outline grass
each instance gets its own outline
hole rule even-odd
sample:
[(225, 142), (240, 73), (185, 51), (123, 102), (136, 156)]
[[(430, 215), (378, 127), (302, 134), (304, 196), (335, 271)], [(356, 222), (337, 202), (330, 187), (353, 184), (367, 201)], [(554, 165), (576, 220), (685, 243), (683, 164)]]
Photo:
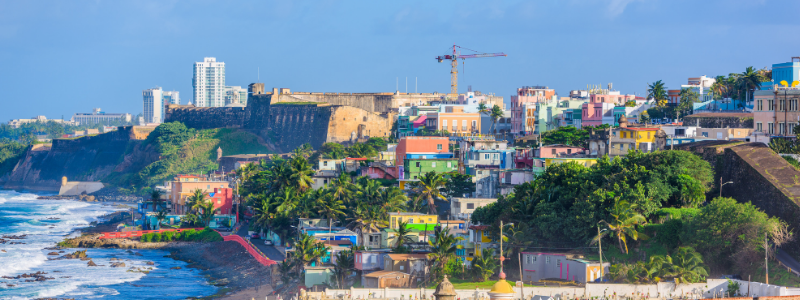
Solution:
[[(656, 255), (667, 255), (668, 253), (667, 249), (660, 244), (654, 241), (645, 241), (639, 246), (640, 252), (636, 252), (630, 241), (628, 245), (629, 253), (625, 255), (615, 244), (605, 243), (603, 245), (603, 261), (611, 263), (618, 262), (616, 263), (623, 262), (632, 263), (638, 261), (642, 250), (647, 254), (647, 258)], [(592, 261), (599, 261), (599, 254), (595, 252), (596, 253), (589, 253), (585, 254), (585, 259)]]
[[(789, 272), (785, 267), (781, 266), (776, 262), (770, 260), (769, 267), (769, 273), (770, 284), (775, 285), (791, 287), (800, 287), (800, 277)], [(763, 283), (766, 282), (765, 271), (763, 267), (758, 269), (751, 279), (754, 282), (759, 282)], [(742, 274), (742, 278), (746, 280), (745, 274)]]

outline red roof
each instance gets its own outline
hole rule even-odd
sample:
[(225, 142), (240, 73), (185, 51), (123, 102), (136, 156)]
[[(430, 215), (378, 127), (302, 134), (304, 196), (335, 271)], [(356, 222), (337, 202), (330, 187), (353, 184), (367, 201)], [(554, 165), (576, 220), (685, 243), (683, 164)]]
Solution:
[(178, 175), (175, 177), (182, 178), (204, 178), (204, 177), (196, 175)]
[(469, 229), (478, 230), (485, 230), (489, 228), (489, 226), (485, 225), (473, 225), (469, 227)]
[(368, 158), (352, 158), (349, 157), (345, 159), (347, 160), (351, 160), (364, 161), (368, 160)]
[(636, 131), (655, 131), (659, 130), (659, 128), (649, 127), (630, 127), (626, 128), (620, 128), (622, 129)]

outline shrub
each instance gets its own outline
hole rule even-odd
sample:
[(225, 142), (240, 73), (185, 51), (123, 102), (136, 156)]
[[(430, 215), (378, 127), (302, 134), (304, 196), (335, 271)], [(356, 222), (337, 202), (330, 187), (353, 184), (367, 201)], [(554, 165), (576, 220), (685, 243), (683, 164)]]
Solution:
[(168, 242), (173, 240), (175, 233), (176, 232), (170, 231), (166, 232), (164, 232), (163, 235), (162, 240)]
[(157, 233), (152, 233), (153, 238), (153, 242), (160, 242), (161, 240), (161, 234)]
[(671, 250), (680, 245), (680, 241), (681, 234), (683, 231), (683, 227), (684, 221), (680, 219), (672, 219), (665, 222), (659, 226), (657, 230), (656, 241), (665, 247), (669, 250)]

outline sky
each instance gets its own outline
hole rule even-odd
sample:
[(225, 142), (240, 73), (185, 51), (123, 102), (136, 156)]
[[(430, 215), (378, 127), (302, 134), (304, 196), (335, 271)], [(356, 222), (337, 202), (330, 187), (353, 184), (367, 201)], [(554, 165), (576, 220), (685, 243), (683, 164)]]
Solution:
[(678, 88), (690, 77), (724, 75), (741, 72), (748, 66), (761, 68), (788, 61), (800, 54), (799, 23), (796, 17), (800, 1), (742, 0), (625, 0), (459, 1), (230, 1), (112, 0), (30, 1), (0, 0), (0, 115), (0, 122), (39, 115), (57, 119), (98, 107), (107, 113), (142, 113), (142, 90), (158, 86), (179, 91), (183, 104), (192, 101), (192, 64), (210, 56), (226, 63), (226, 84), (243, 87), (260, 80), (267, 88), (280, 87), (309, 92), (392, 92), (397, 89), (410, 92), (449, 92), (450, 64), (437, 62), (434, 57), (448, 53), (454, 44), (481, 52), (505, 52), (507, 57), (467, 59), (459, 69), (459, 92), (465, 92), (469, 84), (476, 90), (509, 98), (521, 86), (546, 85), (566, 97), (570, 90), (611, 83), (615, 89), (627, 94), (645, 95), (647, 84), (662, 79), (669, 88)]

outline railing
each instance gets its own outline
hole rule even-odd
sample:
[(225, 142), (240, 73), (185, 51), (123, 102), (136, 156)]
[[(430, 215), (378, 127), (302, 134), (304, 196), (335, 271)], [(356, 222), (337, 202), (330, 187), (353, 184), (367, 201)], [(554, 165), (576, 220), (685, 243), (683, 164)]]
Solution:
[(229, 235), (227, 236), (223, 236), (223, 241), (234, 241), (238, 243), (244, 247), (247, 251), (249, 253), (260, 263), (265, 266), (270, 266), (276, 264), (276, 262), (270, 259), (259, 250), (248, 240), (246, 240), (241, 237), (237, 235)]
[(180, 229), (171, 229), (149, 230), (145, 230), (122, 232), (103, 232), (99, 239), (117, 238), (121, 238), (140, 237), (144, 234), (151, 233), (159, 233), (172, 231), (175, 232), (180, 232), (188, 230), (197, 230), (195, 231), (203, 230), (203, 228), (182, 228)]

